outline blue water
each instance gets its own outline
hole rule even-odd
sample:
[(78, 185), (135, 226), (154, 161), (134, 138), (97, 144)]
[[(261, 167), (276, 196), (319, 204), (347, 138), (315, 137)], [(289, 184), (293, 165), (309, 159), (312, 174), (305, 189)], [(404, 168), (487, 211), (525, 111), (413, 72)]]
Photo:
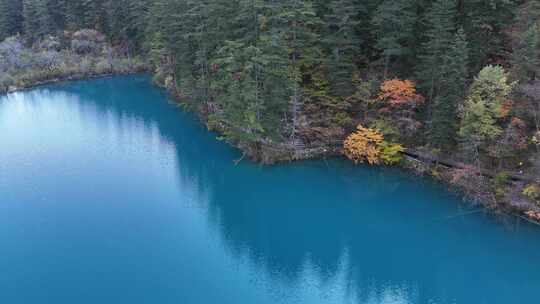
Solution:
[(441, 186), (398, 170), (354, 166), (343, 160), (312, 161), (266, 167), (244, 161), (235, 167), (234, 161), (242, 155), (205, 130), (195, 118), (167, 101), (167, 96), (144, 76), (130, 76), (61, 84), (0, 97), (0, 304), (58, 304), (287, 303), (432, 303), (470, 303), (479, 304), (538, 303), (540, 288), (540, 229), (512, 219), (497, 219), (464, 204)]

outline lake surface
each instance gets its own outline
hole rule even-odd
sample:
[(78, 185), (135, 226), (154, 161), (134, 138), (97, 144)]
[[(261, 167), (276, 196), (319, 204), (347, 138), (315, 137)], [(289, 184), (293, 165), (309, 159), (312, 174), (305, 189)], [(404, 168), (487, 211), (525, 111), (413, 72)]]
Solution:
[(236, 166), (234, 162), (241, 154), (204, 129), (193, 116), (172, 105), (162, 91), (152, 86), (147, 76), (129, 76), (60, 84), (0, 97), (0, 304), (67, 304), (288, 303), (400, 303), (470, 303), (479, 304), (538, 303), (540, 288), (540, 229), (512, 219), (502, 221), (461, 203), (460, 198), (448, 192), (441, 186), (398, 170), (354, 166), (344, 160), (334, 159), (264, 167), (245, 161)]

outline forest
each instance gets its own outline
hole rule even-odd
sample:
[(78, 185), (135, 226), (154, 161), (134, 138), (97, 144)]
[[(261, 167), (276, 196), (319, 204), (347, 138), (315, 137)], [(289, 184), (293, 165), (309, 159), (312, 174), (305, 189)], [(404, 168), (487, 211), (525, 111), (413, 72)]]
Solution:
[[(354, 162), (391, 165), (402, 161), (405, 151), (436, 161), (426, 171), (494, 204), (511, 201), (517, 205), (527, 204), (528, 216), (540, 219), (540, 87), (540, 2), (534, 0), (113, 0), (0, 0), (0, 54), (0, 81), (14, 81), (19, 66), (12, 64), (41, 51), (41, 59), (75, 51), (83, 58), (94, 54), (96, 71), (104, 71), (110, 65), (113, 72), (122, 68), (113, 68), (113, 57), (140, 71), (144, 65), (153, 71), (155, 81), (169, 89), (183, 104), (201, 115), (209, 127), (251, 155), (289, 151), (291, 159), (312, 157), (313, 151), (339, 149)], [(67, 63), (80, 60), (59, 60), (65, 64), (47, 64), (48, 68), (61, 74)], [(438, 163), (439, 159), (455, 165), (447, 174)], [(38, 60), (28, 59), (30, 69), (35, 68)], [(43, 48), (52, 41), (57, 48)], [(107, 65), (98, 63), (108, 58)]]

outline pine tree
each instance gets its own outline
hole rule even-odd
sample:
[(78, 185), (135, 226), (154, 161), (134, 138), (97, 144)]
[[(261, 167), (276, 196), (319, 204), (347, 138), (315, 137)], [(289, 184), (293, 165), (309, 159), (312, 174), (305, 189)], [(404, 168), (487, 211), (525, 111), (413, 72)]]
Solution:
[(419, 83), (419, 89), (425, 93), (428, 99), (431, 100), (436, 96), (441, 78), (441, 72), (440, 65), (449, 47), (453, 42), (456, 29), (454, 20), (457, 16), (457, 10), (455, 0), (436, 0), (433, 4), (424, 17), (426, 24), (425, 41), (422, 45), (421, 50), (420, 61), (417, 67), (417, 71), (416, 75)]
[(86, 13), (87, 7), (84, 5), (88, 2), (84, 1), (74, 1), (66, 0), (66, 25), (67, 29), (72, 30), (76, 30), (81, 29), (87, 27), (86, 18)]
[(360, 55), (359, 53), (361, 42), (360, 38), (357, 32), (357, 28), (360, 22), (357, 16), (365, 10), (358, 2), (351, 0), (332, 0), (328, 5), (328, 12), (324, 15), (325, 27), (324, 38), (323, 42), (328, 53), (328, 57), (326, 63), (333, 94), (337, 96), (346, 97), (350, 96), (354, 91), (354, 87), (352, 83), (352, 79), (356, 69), (355, 61)]
[(507, 52), (507, 36), (504, 32), (513, 21), (515, 12), (519, 1), (511, 0), (469, 0), (461, 1), (459, 8), (461, 25), (466, 31), (470, 46), (470, 55), (471, 71), (479, 71), (483, 66), (489, 63), (493, 63), (497, 64), (502, 60), (506, 60)]
[(284, 34), (283, 39), (287, 46), (289, 55), (288, 70), (288, 76), (291, 92), (289, 107), (291, 124), (290, 137), (294, 142), (299, 122), (299, 114), (304, 98), (303, 79), (307, 76), (309, 77), (321, 62), (320, 55), (321, 52), (318, 44), (320, 37), (316, 30), (321, 26), (322, 22), (316, 13), (311, 1), (294, 0), (285, 4), (280, 10), (276, 17), (279, 19), (274, 26), (276, 30)]
[(430, 141), (435, 147), (444, 148), (448, 148), (454, 145), (457, 131), (458, 121), (458, 106), (463, 101), (467, 84), (468, 72), (468, 45), (464, 31), (461, 28), (456, 35), (448, 50), (444, 55), (442, 59), (442, 64), (438, 66), (441, 68), (441, 80), (438, 94), (434, 101), (432, 121), (430, 135)]
[(402, 62), (411, 58), (415, 32), (414, 32), (416, 20), (416, 10), (413, 1), (405, 0), (384, 0), (377, 8), (372, 19), (373, 32), (375, 39), (375, 48), (381, 51), (384, 63), (384, 79), (388, 74), (392, 60), (400, 58)]
[(107, 32), (107, 13), (105, 3), (106, 5), (106, 0), (81, 0), (82, 4), (83, 12), (83, 18), (80, 24), (81, 27), (95, 29), (103, 33)]
[[(101, 20), (99, 16), (92, 18), (100, 22), (108, 25), (107, 31), (112, 40), (116, 42), (123, 42), (129, 52), (142, 48), (144, 35), (147, 27), (147, 14), (149, 7), (148, 1), (144, 0), (117, 0), (113, 1), (109, 1), (106, 6), (107, 14), (107, 21), (99, 21)], [(90, 24), (86, 22), (91, 28), (96, 28), (96, 24)], [(90, 4), (94, 0), (89, 0)], [(99, 6), (95, 8), (99, 10)]]
[(48, 34), (53, 34), (53, 35), (66, 29), (66, 0), (47, 0), (44, 8), (43, 17), (48, 20), (44, 22), (46, 25)]
[(513, 71), (517, 79), (526, 82), (535, 80), (540, 72), (540, 24), (533, 24), (525, 32), (520, 34), (520, 39), (513, 53), (512, 60)]
[(32, 42), (36, 41), (43, 36), (45, 32), (42, 26), (43, 19), (39, 16), (43, 11), (42, 0), (23, 0), (23, 16), (24, 20), (23, 25), (24, 29), (25, 37), (27, 41)]
[(540, 2), (535, 0), (525, 2), (519, 9), (512, 33), (513, 42), (512, 67), (512, 73), (515, 78), (523, 82), (531, 81), (536, 79), (540, 70)]
[(23, 21), (22, 10), (23, 4), (22, 0), (2, 0), (0, 3), (0, 41), (1, 41), (10, 36), (12, 36), (23, 32)]

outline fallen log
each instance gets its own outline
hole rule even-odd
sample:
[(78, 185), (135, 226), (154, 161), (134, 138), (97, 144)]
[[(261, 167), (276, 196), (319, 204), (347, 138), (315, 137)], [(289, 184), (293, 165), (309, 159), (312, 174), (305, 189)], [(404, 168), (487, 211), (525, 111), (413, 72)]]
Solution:
[[(429, 154), (424, 153), (410, 149), (407, 149), (403, 154), (407, 156), (425, 163), (440, 165), (449, 168), (466, 169), (467, 167), (465, 164), (449, 159), (444, 158)], [(508, 177), (513, 181), (519, 181), (532, 183), (538, 180), (532, 176), (509, 172)], [(480, 169), (480, 173), (486, 177), (495, 178), (497, 175), (497, 173), (491, 170), (485, 169)]]

